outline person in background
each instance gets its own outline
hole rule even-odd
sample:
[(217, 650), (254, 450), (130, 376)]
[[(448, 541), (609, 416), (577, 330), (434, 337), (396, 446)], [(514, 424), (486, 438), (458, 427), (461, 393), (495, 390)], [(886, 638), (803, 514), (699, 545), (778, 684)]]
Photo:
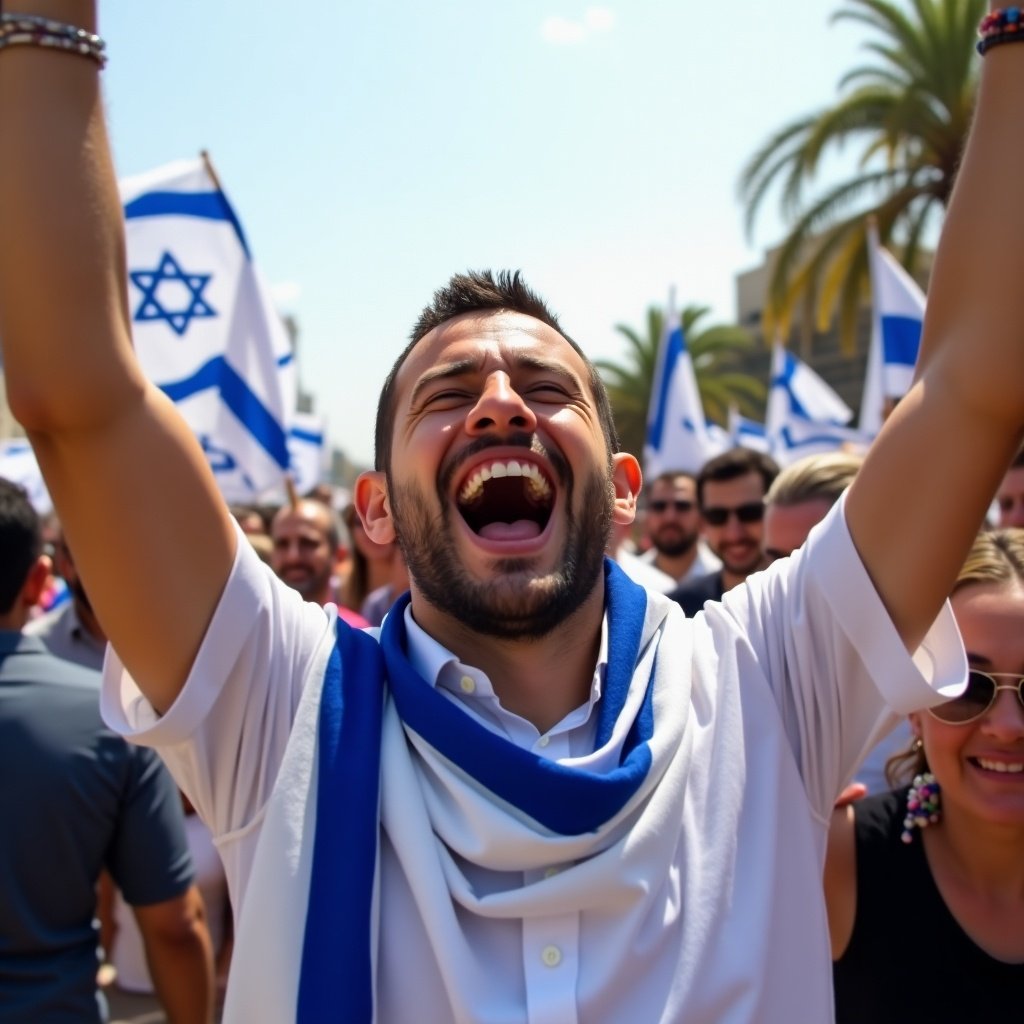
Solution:
[(351, 625), (361, 628), (368, 624), (366, 619), (339, 603), (335, 575), (336, 558), (341, 542), (340, 528), (332, 510), (320, 500), (307, 498), (282, 506), (273, 517), (270, 532), (273, 545), (271, 566), (276, 575), (301, 595), (304, 599), (322, 605), (337, 604), (341, 616)]
[[(764, 546), (766, 555), (773, 560), (787, 556), (802, 546), (813, 527), (820, 522), (853, 481), (863, 461), (860, 455), (838, 451), (830, 453), (808, 456), (783, 469), (773, 482), (766, 497), (764, 523)], [(909, 723), (904, 719), (868, 753), (856, 773), (857, 788), (850, 793), (880, 792), (888, 789), (885, 773), (886, 762), (895, 753), (905, 747), (910, 737)]]
[(1002, 528), (1013, 527), (1024, 527), (1024, 447), (1022, 447), (1004, 476), (996, 495), (997, 525)]
[(42, 555), (38, 519), (21, 487), (0, 479), (0, 779), (0, 963), (0, 1023), (86, 1024), (106, 1020), (106, 1005), (98, 986), (97, 884), (106, 869), (135, 911), (158, 993), (170, 1024), (206, 1024), (213, 1012), (213, 967), (209, 936), (185, 841), (177, 789), (153, 752), (129, 745), (99, 719), (99, 673), (50, 654), (41, 638), (23, 631), (50, 571), (49, 559)]
[(634, 557), (623, 560), (621, 550), (618, 557), (619, 563), (632, 578), (646, 586), (653, 586), (648, 578), (639, 578), (631, 570), (631, 562), (638, 561), (661, 574), (655, 589), (667, 593), (689, 580), (715, 572), (721, 567), (721, 562), (701, 537), (701, 517), (697, 506), (696, 479), (693, 474), (680, 470), (671, 470), (657, 475), (645, 488), (645, 533), (651, 545), (648, 550)]
[(713, 553), (721, 560), (721, 569), (687, 581), (667, 595), (681, 606), (688, 617), (693, 617), (708, 600), (720, 600), (724, 594), (742, 582), (752, 573), (764, 568), (769, 562), (763, 551), (764, 496), (779, 471), (778, 465), (765, 453), (737, 446), (706, 462), (697, 476), (697, 495), (704, 536)]
[(955, 584), (950, 602), (971, 664), (966, 692), (950, 701), (910, 715), (914, 741), (891, 764), (891, 782), (900, 788), (861, 800), (834, 812), (825, 871), (825, 887), (834, 966), (837, 1024), (902, 1024), (907, 1021), (952, 1024), (981, 1020), (1006, 1021), (1019, 1018), (1024, 1000), (1024, 529), (980, 533)]
[(812, 528), (822, 519), (853, 481), (863, 461), (862, 456), (840, 451), (809, 456), (794, 462), (781, 471), (766, 493), (763, 532), (763, 545), (766, 556), (772, 560), (788, 556), (803, 544)]

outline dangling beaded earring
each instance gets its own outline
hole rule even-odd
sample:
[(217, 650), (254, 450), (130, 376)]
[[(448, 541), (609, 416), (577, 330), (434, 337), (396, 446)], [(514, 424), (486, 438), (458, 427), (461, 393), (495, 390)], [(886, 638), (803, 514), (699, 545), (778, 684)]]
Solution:
[[(922, 829), (940, 820), (940, 788), (932, 772), (925, 772), (914, 777), (913, 782), (907, 793), (907, 806), (901, 836), (902, 843), (909, 844), (913, 839), (913, 828)], [(921, 750), (923, 743), (919, 737), (914, 744), (914, 750)]]

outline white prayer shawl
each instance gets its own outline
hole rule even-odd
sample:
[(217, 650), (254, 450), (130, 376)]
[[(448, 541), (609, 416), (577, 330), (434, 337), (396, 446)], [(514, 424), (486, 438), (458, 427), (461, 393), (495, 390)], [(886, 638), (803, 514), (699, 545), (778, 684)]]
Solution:
[[(776, 565), (691, 622), (660, 595), (646, 594), (635, 669), (613, 727), (600, 729), (596, 752), (552, 767), (607, 774), (628, 751), (649, 750), (650, 765), (620, 809), (592, 829), (561, 831), (488, 792), (401, 718), (391, 695), (383, 704), (379, 854), (373, 881), (369, 942), (375, 1018), (379, 1022), (524, 1021), (534, 1024), (617, 1024), (622, 1021), (819, 1022), (831, 1019), (831, 969), (820, 882), (830, 804), (862, 755), (893, 720), (881, 697), (902, 712), (927, 705), (962, 682), (965, 662), (948, 608), (911, 661), (877, 599), (837, 511), (809, 544), (815, 555)], [(220, 716), (239, 717), (218, 688), (190, 679), (180, 703), (159, 720), (139, 706), (134, 686), (112, 656), (106, 671), (106, 715), (141, 742), (160, 744), (179, 782), (218, 831), (240, 920), (225, 1022), (295, 1021), (315, 827), (317, 818), (318, 728), (322, 681), (334, 644), (322, 644), (308, 671), (278, 771), (253, 784), (270, 799), (254, 814), (245, 809), (246, 751), (231, 751)], [(243, 584), (234, 578), (211, 626), (211, 634), (226, 638), (259, 615), (242, 598)], [(266, 661), (263, 621), (222, 656), (201, 649), (194, 676), (236, 658)], [(524, 960), (537, 953), (550, 967), (551, 984), (538, 988), (524, 978)], [(650, 714), (654, 732), (623, 742), (639, 713)], [(609, 676), (617, 656), (617, 619), (609, 615)], [(339, 988), (336, 1020), (353, 1020)], [(283, 601), (275, 586), (259, 600)]]

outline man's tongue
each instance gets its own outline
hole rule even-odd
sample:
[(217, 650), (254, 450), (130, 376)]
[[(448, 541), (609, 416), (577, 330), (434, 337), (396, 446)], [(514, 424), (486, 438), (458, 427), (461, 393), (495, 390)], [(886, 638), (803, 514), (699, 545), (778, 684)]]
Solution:
[(529, 519), (521, 519), (511, 523), (501, 522), (488, 523), (479, 530), (479, 535), (487, 539), (503, 541), (512, 540), (525, 540), (534, 538), (541, 532), (539, 524)]

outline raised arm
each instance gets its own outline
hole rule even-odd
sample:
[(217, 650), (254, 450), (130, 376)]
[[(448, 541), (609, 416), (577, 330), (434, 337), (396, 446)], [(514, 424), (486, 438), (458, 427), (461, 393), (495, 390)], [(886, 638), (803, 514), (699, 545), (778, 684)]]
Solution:
[(847, 510), (852, 537), (880, 594), (908, 648), (918, 644), (950, 590), (1002, 476), (1024, 433), (1024, 208), (1013, 199), (1024, 174), (1024, 136), (1014, 129), (1024, 95), (1024, 43), (1010, 43), (992, 48), (984, 58), (979, 100), (967, 148), (945, 221), (931, 279), (917, 383), (893, 413), (870, 452), (848, 497)]
[[(165, 711), (180, 690), (230, 569), (235, 541), (229, 518), (200, 448), (171, 405), (143, 376), (132, 353), (127, 307), (122, 216), (100, 102), (98, 65), (87, 57), (31, 46), (0, 49), (0, 215), (0, 334), (10, 406), (28, 432), (99, 619), (121, 658), (157, 709)], [(96, 31), (96, 3), (73, 0), (8, 0), (3, 9), (44, 16)]]

